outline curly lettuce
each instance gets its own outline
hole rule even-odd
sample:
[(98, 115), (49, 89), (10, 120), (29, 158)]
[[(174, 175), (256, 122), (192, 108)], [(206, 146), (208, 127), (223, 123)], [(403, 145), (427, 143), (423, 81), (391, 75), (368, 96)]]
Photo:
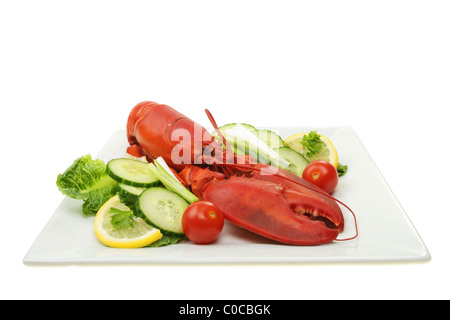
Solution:
[(66, 196), (84, 201), (82, 208), (83, 215), (87, 216), (96, 214), (100, 207), (108, 200), (118, 192), (118, 183), (109, 176), (106, 172), (106, 164), (102, 161), (97, 159), (93, 160), (91, 155), (85, 155), (75, 160), (73, 164), (63, 173), (58, 175), (56, 184), (61, 192)]

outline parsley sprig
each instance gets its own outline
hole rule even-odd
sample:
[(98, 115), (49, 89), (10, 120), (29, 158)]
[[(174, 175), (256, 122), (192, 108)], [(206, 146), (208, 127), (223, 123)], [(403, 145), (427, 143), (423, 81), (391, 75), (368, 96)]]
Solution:
[(318, 135), (316, 131), (312, 131), (307, 134), (307, 135), (303, 136), (301, 143), (305, 148), (306, 156), (311, 157), (315, 154), (316, 154), (320, 153), (323, 149), (325, 145), (325, 144), (321, 139), (319, 133)]
[[(307, 134), (308, 135), (303, 136), (301, 143), (305, 148), (305, 152), (307, 156), (308, 157), (312, 157), (312, 156), (321, 152), (325, 146), (325, 142), (322, 141), (320, 136), (316, 131), (312, 131)], [(338, 174), (340, 177), (346, 174), (348, 167), (349, 166), (338, 163), (338, 169), (337, 167)]]
[(134, 215), (132, 211), (125, 211), (112, 207), (109, 211), (114, 215), (111, 215), (111, 223), (115, 229), (119, 230), (122, 229), (126, 229), (132, 227), (134, 227)]

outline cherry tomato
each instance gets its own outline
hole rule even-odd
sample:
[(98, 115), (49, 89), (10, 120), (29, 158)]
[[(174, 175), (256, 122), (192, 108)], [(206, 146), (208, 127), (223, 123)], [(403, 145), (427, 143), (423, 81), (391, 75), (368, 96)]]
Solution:
[(326, 161), (322, 160), (318, 160), (310, 163), (303, 171), (302, 178), (309, 182), (310, 182), (324, 190), (326, 192), (330, 194), (334, 191), (338, 183), (339, 179), (338, 173), (335, 167), (330, 163)]
[(219, 236), (222, 231), (224, 224), (224, 215), (215, 205), (207, 201), (197, 201), (188, 206), (183, 215), (182, 220), (182, 227), (185, 234), (190, 240), (198, 244), (208, 244), (214, 242)]

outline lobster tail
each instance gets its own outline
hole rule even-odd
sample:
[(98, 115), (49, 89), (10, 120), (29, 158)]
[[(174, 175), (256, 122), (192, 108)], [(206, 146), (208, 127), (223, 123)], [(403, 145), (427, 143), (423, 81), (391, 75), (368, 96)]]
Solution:
[(132, 109), (127, 122), (127, 138), (131, 148), (135, 150), (135, 154), (146, 155), (150, 160), (162, 156), (168, 165), (177, 170), (181, 170), (188, 164), (204, 164), (205, 160), (203, 156), (203, 151), (208, 148), (213, 151), (208, 152), (214, 157), (214, 150), (221, 150), (221, 146), (207, 130), (179, 112), (167, 105), (146, 101), (138, 104)]

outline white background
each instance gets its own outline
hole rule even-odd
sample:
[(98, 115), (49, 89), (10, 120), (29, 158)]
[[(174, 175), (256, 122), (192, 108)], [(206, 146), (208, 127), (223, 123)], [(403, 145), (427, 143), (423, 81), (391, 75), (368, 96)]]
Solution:
[[(450, 2), (444, 1), (169, 1), (2, 1), (0, 5), (1, 206), (0, 251), (0, 298), (7, 299), (397, 299), (450, 299), (449, 215), (449, 116), (444, 112), (450, 105)], [(257, 125), (351, 125), (356, 131), (431, 252), (432, 262), (415, 264), (382, 264), (207, 266), (86, 267), (31, 267), (23, 265), (22, 259), (63, 198), (55, 184), (57, 174), (65, 170), (75, 158), (88, 153), (95, 155), (115, 130), (124, 128), (128, 114), (133, 106), (144, 99), (171, 105), (203, 125), (209, 125), (203, 109), (210, 108), (219, 123), (242, 121)]]

